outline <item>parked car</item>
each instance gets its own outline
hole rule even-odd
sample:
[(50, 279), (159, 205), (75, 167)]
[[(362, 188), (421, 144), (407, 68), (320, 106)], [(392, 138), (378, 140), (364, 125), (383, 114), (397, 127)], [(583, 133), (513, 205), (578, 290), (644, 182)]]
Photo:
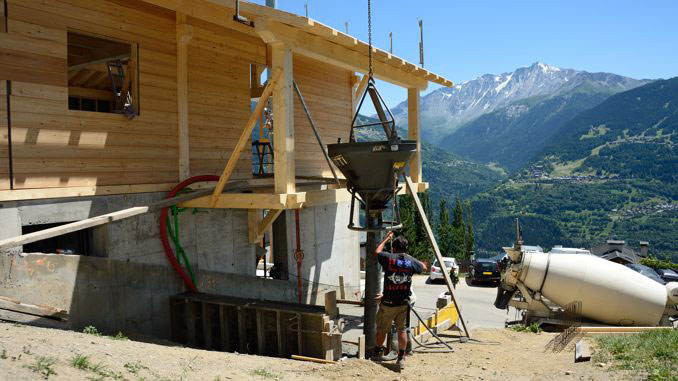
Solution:
[(639, 273), (663, 285), (667, 283), (658, 275), (656, 271), (649, 267), (644, 265), (638, 264), (626, 264), (626, 266)]
[(678, 272), (677, 274), (674, 270), (668, 269), (657, 269), (656, 271), (659, 276), (666, 282), (678, 282)]
[[(432, 265), (429, 277), (429, 281), (433, 282), (437, 280), (443, 280), (444, 278), (441, 268), (437, 260), (435, 260)], [(459, 272), (459, 267), (456, 262), (455, 258), (449, 257), (443, 257), (444, 262), (446, 267), (448, 271), (453, 272), (458, 278)]]
[(493, 283), (498, 285), (500, 281), (500, 273), (497, 261), (493, 259), (479, 258), (472, 261), (469, 270), (469, 278), (470, 284), (483, 283)]

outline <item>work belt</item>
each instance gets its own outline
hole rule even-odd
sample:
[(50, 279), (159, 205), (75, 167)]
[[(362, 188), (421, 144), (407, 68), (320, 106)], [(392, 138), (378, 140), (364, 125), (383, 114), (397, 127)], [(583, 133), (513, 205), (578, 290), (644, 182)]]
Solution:
[(404, 300), (393, 301), (389, 300), (383, 300), (382, 299), (381, 304), (391, 307), (395, 307), (404, 306), (409, 304), (409, 300), (406, 299)]

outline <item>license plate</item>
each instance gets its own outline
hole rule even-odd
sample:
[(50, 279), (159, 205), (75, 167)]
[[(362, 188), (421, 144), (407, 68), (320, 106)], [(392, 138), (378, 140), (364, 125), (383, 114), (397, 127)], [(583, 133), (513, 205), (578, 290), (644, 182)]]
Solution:
[(492, 275), (492, 272), (483, 272), (483, 275)]

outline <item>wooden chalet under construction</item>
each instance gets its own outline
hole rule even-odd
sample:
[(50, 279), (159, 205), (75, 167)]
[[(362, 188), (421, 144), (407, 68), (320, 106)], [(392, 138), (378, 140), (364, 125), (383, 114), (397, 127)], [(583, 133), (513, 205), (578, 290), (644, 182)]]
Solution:
[[(95, 326), (105, 331), (135, 332), (169, 338), (178, 315), (195, 322), (204, 304), (202, 331), (226, 314), (237, 314), (232, 330), (245, 329), (250, 322), (266, 333), (266, 324), (282, 324), (274, 309), (278, 302), (324, 305), (327, 291), (339, 291), (344, 299), (360, 299), (358, 233), (347, 229), (350, 195), (343, 180), (337, 184), (294, 87), (296, 82), (319, 134), (326, 145), (348, 137), (354, 111), (367, 83), (368, 44), (313, 20), (268, 7), (240, 1), (238, 16), (234, 0), (0, 0), (0, 296), (26, 304), (48, 306), (68, 315), (67, 327)], [(162, 241), (161, 202), (179, 182), (200, 175), (211, 181), (195, 182), (179, 207), (170, 210), (176, 228), (173, 235), (174, 251), (180, 242), (197, 291), (262, 302), (262, 311), (241, 312), (232, 298), (227, 302), (178, 296), (187, 289), (169, 261)], [(450, 81), (381, 50), (373, 49), (373, 70), (376, 78), (408, 89), (408, 138), (420, 141), (419, 94), (431, 82), (450, 87)], [(308, 306), (304, 313), (321, 316), (302, 329), (302, 318), (297, 320), (298, 348), (275, 347), (274, 340), (254, 339), (260, 353), (302, 353), (302, 331), (329, 332), (323, 313)], [(30, 234), (103, 215), (108, 216), (39, 240), (23, 239)], [(409, 164), (409, 174), (419, 191), (426, 189), (421, 172), (421, 158), (418, 152)], [(232, 340), (226, 339), (218, 348), (249, 348), (246, 336)], [(180, 330), (184, 342), (195, 343), (195, 325)], [(170, 316), (170, 298), (190, 306)], [(331, 343), (307, 353), (323, 358)], [(114, 213), (136, 207), (149, 207), (126, 214)], [(294, 253), (300, 250), (305, 254), (299, 262)]]

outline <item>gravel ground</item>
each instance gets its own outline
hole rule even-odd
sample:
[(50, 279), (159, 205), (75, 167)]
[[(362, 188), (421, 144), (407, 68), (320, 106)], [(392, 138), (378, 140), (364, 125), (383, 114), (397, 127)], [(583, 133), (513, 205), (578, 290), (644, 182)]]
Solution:
[[(400, 374), (394, 372), (391, 364), (378, 364), (364, 360), (348, 359), (337, 364), (327, 365), (283, 359), (207, 351), (181, 347), (168, 343), (150, 343), (133, 340), (119, 340), (76, 332), (39, 328), (0, 322), (0, 380), (37, 380), (47, 377), (56, 380), (118, 379), (137, 380), (227, 380), (231, 379), (344, 380), (362, 379), (373, 380), (412, 380), (444, 378), (494, 380), (588, 380), (633, 379), (633, 374), (610, 371), (607, 365), (588, 363), (573, 364), (573, 352), (545, 353), (544, 347), (553, 334), (519, 333), (502, 329), (475, 330), (472, 337), (484, 343), (455, 344), (456, 353), (440, 354), (415, 354), (407, 358), (407, 368)], [(70, 364), (77, 355), (87, 356), (85, 370), (77, 368)]]

